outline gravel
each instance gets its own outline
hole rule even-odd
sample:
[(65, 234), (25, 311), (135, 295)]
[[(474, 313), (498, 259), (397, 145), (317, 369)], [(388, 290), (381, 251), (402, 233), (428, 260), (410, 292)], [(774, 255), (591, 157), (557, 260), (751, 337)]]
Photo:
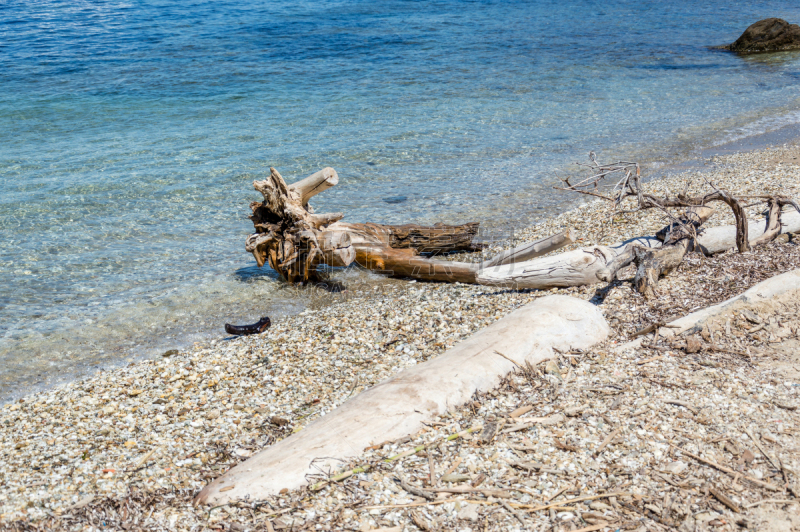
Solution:
[[(766, 325), (759, 330), (742, 314), (711, 326), (698, 354), (654, 338), (655, 346), (618, 354), (614, 347), (648, 324), (665, 321), (730, 297), (763, 279), (800, 266), (800, 247), (796, 237), (748, 254), (727, 253), (711, 258), (690, 255), (680, 268), (659, 282), (659, 298), (646, 302), (624, 281), (587, 287), (542, 292), (463, 285), (370, 280), (341, 293), (325, 293), (325, 303), (277, 323), (264, 335), (214, 341), (158, 359), (137, 363), (26, 397), (0, 410), (0, 528), (23, 529), (37, 524), (51, 528), (191, 529), (202, 526), (229, 530), (294, 528), (368, 530), (374, 528), (504, 530), (550, 527), (568, 531), (607, 523), (609, 528), (758, 527), (773, 521), (797, 527), (798, 504), (766, 504), (745, 510), (745, 505), (766, 499), (793, 499), (782, 473), (758, 448), (778, 457), (792, 486), (797, 484), (798, 376), (784, 346), (797, 339), (797, 298), (779, 307), (753, 310)], [(555, 361), (511, 375), (500, 388), (443, 417), (419, 434), (369, 450), (341, 471), (367, 464), (372, 468), (315, 492), (296, 490), (267, 501), (255, 501), (209, 510), (190, 507), (191, 497), (208, 481), (263, 448), (303, 427), (363, 390), (409, 366), (423, 362), (522, 305), (550, 292), (568, 294), (600, 304), (614, 331), (610, 341), (585, 353), (563, 353)], [(716, 185), (743, 194), (776, 192), (800, 198), (800, 167), (794, 164), (798, 148), (783, 147), (711, 159), (704, 175)], [(581, 237), (579, 245), (608, 244), (660, 229), (667, 221), (660, 213), (614, 214), (605, 204), (593, 202), (517, 233), (515, 239), (491, 245), (488, 254), (572, 226)], [(646, 184), (655, 193), (705, 186), (694, 171)], [(437, 492), (434, 503), (406, 491), (396, 479), (420, 489), (485, 488), (465, 494)], [(682, 453), (680, 448), (741, 471), (737, 480)], [(383, 459), (419, 445), (430, 445), (423, 451), (389, 463)], [(784, 487), (774, 493), (745, 480), (745, 475)], [(707, 225), (733, 223), (721, 210)], [(531, 510), (552, 498), (561, 505), (551, 509)], [(511, 411), (530, 406), (522, 417), (510, 418)], [(726, 498), (742, 511), (735, 514), (722, 500)], [(444, 440), (471, 427), (481, 430)], [(587, 496), (599, 498), (571, 503), (565, 500)], [(335, 472), (320, 471), (319, 481)]]

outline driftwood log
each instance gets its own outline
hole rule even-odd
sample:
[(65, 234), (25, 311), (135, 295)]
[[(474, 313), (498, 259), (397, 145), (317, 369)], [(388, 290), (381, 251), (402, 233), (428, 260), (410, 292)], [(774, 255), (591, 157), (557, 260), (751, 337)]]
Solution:
[[(686, 253), (695, 249), (708, 254), (716, 253), (736, 247), (741, 253), (772, 241), (782, 230), (797, 231), (800, 223), (800, 207), (794, 200), (781, 196), (736, 196), (707, 183), (713, 191), (701, 196), (683, 195), (659, 197), (642, 191), (639, 164), (624, 161), (603, 165), (597, 163), (595, 154), (590, 153), (591, 164), (583, 165), (591, 169), (592, 175), (575, 183), (562, 179), (565, 186), (557, 188), (600, 198), (612, 202), (617, 210), (628, 197), (636, 201), (635, 211), (659, 208), (673, 221), (653, 237), (640, 237), (612, 246), (595, 246), (503, 267), (482, 268), (477, 277), (478, 284), (513, 286), (519, 288), (543, 289), (557, 287), (579, 286), (614, 280), (619, 270), (633, 263), (637, 266), (633, 284), (647, 299), (655, 296), (658, 279), (676, 268), (682, 261)], [(710, 229), (703, 235), (701, 226), (715, 211), (707, 205), (714, 202), (723, 202), (731, 209), (736, 222), (734, 226)], [(767, 217), (764, 231), (750, 229), (756, 223), (747, 220), (744, 202), (748, 198), (767, 202)], [(624, 175), (608, 193), (599, 186), (604, 179), (615, 174)], [(678, 208), (686, 209), (678, 218), (668, 210)], [(783, 206), (792, 206), (797, 212), (782, 214)]]
[[(633, 263), (638, 267), (633, 282), (637, 290), (647, 298), (654, 297), (658, 279), (676, 268), (688, 251), (697, 250), (709, 254), (727, 250), (735, 245), (739, 252), (744, 252), (772, 241), (784, 228), (794, 232), (798, 229), (782, 213), (783, 206), (792, 206), (798, 213), (791, 213), (793, 221), (800, 212), (797, 202), (783, 196), (759, 196), (737, 197), (707, 182), (714, 191), (699, 197), (684, 195), (657, 197), (642, 190), (639, 164), (625, 161), (603, 165), (597, 163), (595, 153), (589, 155), (592, 164), (584, 165), (592, 170), (592, 175), (576, 183), (571, 183), (569, 178), (562, 180), (565, 186), (556, 188), (593, 196), (612, 202), (618, 210), (626, 198), (634, 198), (637, 204), (635, 210), (660, 209), (673, 221), (653, 237), (639, 237), (614, 246), (595, 246), (527, 262), (517, 263), (510, 267), (483, 268), (477, 276), (477, 283), (542, 289), (554, 287), (578, 286), (614, 280), (619, 270)], [(715, 212), (708, 204), (721, 201), (730, 207), (736, 222), (732, 228), (717, 228), (710, 230), (707, 238), (700, 234), (702, 224)], [(743, 200), (753, 198), (767, 202), (766, 226), (761, 234), (751, 232)], [(615, 174), (624, 174), (608, 194), (599, 185), (608, 177)], [(687, 209), (679, 218), (669, 212), (670, 207)]]
[(262, 500), (276, 495), (284, 488), (293, 489), (320, 480), (320, 472), (335, 470), (376, 442), (399, 439), (417, 432), (431, 421), (471, 399), (475, 393), (493, 389), (517, 366), (533, 365), (553, 356), (556, 350), (585, 349), (605, 339), (610, 332), (599, 308), (587, 302), (559, 294), (538, 299), (512, 312), (436, 357), (400, 372), (350, 399), (298, 432), (268, 447), (207, 485), (196, 497), (195, 503), (219, 505), (238, 500)]
[[(338, 184), (338, 176), (334, 168), (326, 168), (304, 179), (288, 185), (277, 169), (271, 168), (268, 179), (254, 182), (254, 187), (265, 199), (251, 204), (255, 232), (246, 239), (246, 250), (253, 254), (260, 267), (267, 263), (290, 283), (320, 281), (319, 265), (341, 267), (356, 263), (365, 268), (393, 276), (432, 281), (475, 283), (477, 275), (483, 264), (441, 260), (435, 256), (460, 251), (479, 251), (483, 247), (474, 241), (480, 227), (476, 222), (457, 226), (440, 224), (428, 227), (411, 224), (394, 226), (371, 223), (342, 223), (343, 213), (315, 214), (309, 203), (310, 198)], [(571, 229), (556, 235), (519, 246), (488, 261), (489, 265), (506, 264), (538, 257), (575, 241), (575, 236)]]
[[(252, 219), (256, 232), (247, 238), (246, 248), (261, 266), (267, 263), (290, 283), (322, 280), (320, 266), (342, 267), (355, 263), (367, 269), (392, 276), (431, 281), (456, 282), (538, 289), (577, 286), (613, 281), (620, 269), (636, 264), (635, 287), (647, 298), (655, 296), (658, 279), (676, 268), (688, 252), (695, 250), (710, 254), (736, 247), (741, 253), (772, 241), (782, 230), (797, 231), (787, 220), (782, 208), (791, 205), (800, 214), (800, 206), (792, 199), (777, 195), (763, 196), (736, 196), (707, 182), (710, 192), (700, 196), (679, 195), (659, 197), (642, 191), (639, 164), (625, 161), (601, 165), (591, 152), (590, 176), (575, 183), (566, 178), (561, 189), (597, 197), (612, 202), (615, 210), (620, 210), (625, 200), (631, 197), (636, 203), (634, 210), (660, 209), (671, 222), (655, 235), (636, 238), (613, 246), (594, 246), (547, 257), (541, 257), (577, 240), (572, 230), (521, 245), (484, 261), (466, 262), (443, 260), (437, 256), (458, 251), (479, 251), (483, 247), (474, 241), (479, 229), (478, 224), (421, 226), (342, 222), (342, 213), (315, 214), (309, 203), (311, 197), (339, 183), (335, 169), (326, 168), (289, 186), (273, 167), (267, 180), (254, 182), (254, 188), (263, 195), (264, 201), (251, 203)], [(713, 228), (704, 232), (702, 226), (714, 212), (709, 203), (724, 203), (732, 211), (736, 224), (729, 228)], [(765, 230), (752, 229), (755, 222), (748, 221), (745, 209), (760, 202), (768, 204)], [(608, 193), (599, 185), (613, 174), (623, 176)], [(753, 198), (757, 203), (744, 204)]]
[[(631, 262), (632, 249), (659, 251), (663, 243), (655, 237), (639, 237), (611, 246), (593, 246), (502, 267), (483, 268), (476, 279), (479, 284), (516, 287), (522, 289), (545, 289), (559, 287), (581, 286), (613, 281), (616, 273)], [(711, 255), (726, 251), (736, 247), (737, 234), (736, 225), (708, 228), (694, 240), (695, 250)], [(783, 223), (782, 232), (800, 232), (800, 214), (796, 212), (785, 212), (782, 217)], [(751, 242), (764, 233), (758, 221), (750, 220), (748, 224)]]
[(618, 271), (637, 261), (641, 264), (636, 283), (640, 290), (648, 283), (656, 284), (659, 275), (667, 273), (679, 264), (685, 254), (693, 245), (693, 232), (689, 227), (696, 229), (715, 212), (710, 207), (693, 207), (687, 211), (681, 219), (658, 232), (654, 237), (640, 237), (612, 246), (594, 246), (508, 266), (483, 268), (478, 275), (478, 283), (490, 285), (508, 285), (523, 288), (544, 289), (558, 287), (580, 286), (613, 281)]

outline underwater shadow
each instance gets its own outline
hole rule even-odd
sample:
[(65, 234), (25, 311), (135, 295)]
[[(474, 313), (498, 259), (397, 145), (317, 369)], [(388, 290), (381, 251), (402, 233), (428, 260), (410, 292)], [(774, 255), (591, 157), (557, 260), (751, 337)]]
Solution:
[(261, 281), (279, 281), (281, 278), (279, 274), (274, 270), (272, 268), (266, 267), (261, 268), (254, 264), (254, 265), (243, 267), (235, 270), (234, 274), (238, 281), (247, 283)]

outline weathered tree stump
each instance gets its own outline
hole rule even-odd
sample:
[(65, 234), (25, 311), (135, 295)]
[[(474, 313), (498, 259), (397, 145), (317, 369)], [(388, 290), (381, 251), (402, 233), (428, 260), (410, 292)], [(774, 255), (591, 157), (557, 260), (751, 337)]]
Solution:
[[(315, 214), (308, 202), (313, 196), (337, 184), (338, 176), (333, 168), (326, 168), (289, 186), (276, 169), (272, 167), (268, 179), (254, 182), (254, 188), (263, 195), (264, 201), (251, 203), (253, 225), (256, 231), (247, 238), (245, 249), (253, 254), (260, 267), (267, 263), (290, 283), (320, 280), (319, 265), (341, 267), (356, 263), (365, 268), (397, 277), (408, 277), (422, 280), (473, 283), (482, 264), (440, 260), (435, 256), (462, 251), (479, 251), (484, 247), (474, 241), (479, 229), (479, 223), (456, 225), (437, 224), (430, 227), (411, 224), (393, 226), (371, 223), (342, 223), (343, 213)], [(573, 233), (568, 231), (508, 251), (493, 259), (491, 263), (505, 264), (542, 255), (575, 241)]]

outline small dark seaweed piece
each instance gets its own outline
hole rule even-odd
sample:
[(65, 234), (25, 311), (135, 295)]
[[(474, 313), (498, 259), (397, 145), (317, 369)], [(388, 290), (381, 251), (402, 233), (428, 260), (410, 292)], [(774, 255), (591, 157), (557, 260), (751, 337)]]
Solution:
[(270, 327), (271, 322), (269, 317), (263, 317), (256, 324), (238, 326), (225, 323), (225, 331), (230, 334), (235, 335), (243, 335), (260, 334)]

